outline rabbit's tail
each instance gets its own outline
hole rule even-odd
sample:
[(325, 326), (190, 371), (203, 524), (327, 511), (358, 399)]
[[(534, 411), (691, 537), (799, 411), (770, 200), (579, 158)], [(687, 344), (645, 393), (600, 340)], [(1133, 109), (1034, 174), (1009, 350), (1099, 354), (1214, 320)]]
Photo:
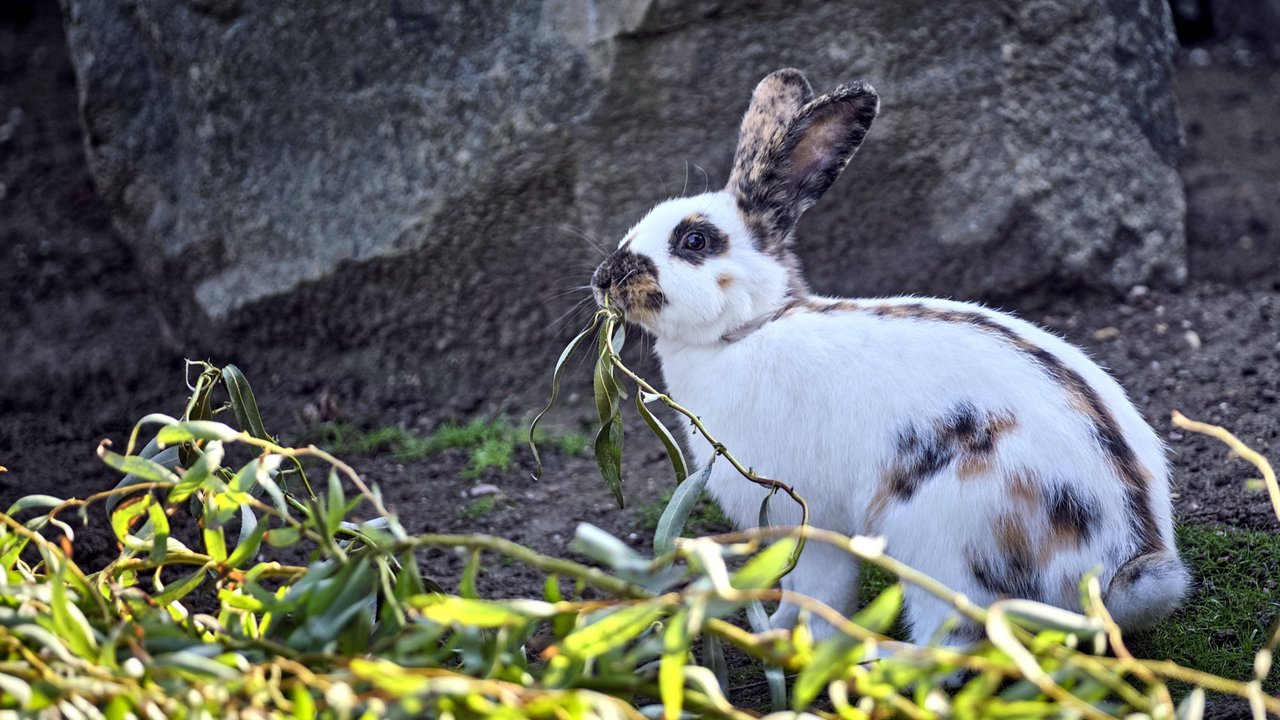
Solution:
[(1154, 624), (1175, 611), (1187, 596), (1191, 585), (1191, 576), (1174, 551), (1162, 550), (1132, 558), (1118, 569), (1104, 595), (1104, 604), (1117, 624), (1127, 631), (1144, 628)]

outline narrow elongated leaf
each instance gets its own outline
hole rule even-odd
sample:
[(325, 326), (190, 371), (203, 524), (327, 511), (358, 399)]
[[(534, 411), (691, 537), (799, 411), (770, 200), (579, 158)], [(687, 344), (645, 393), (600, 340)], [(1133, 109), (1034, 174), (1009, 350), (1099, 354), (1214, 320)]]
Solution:
[(651, 625), (663, 613), (663, 608), (655, 603), (647, 602), (639, 604), (623, 607), (588, 625), (578, 629), (566, 636), (561, 645), (561, 649), (570, 656), (581, 658), (595, 657), (632, 640)]
[(714, 463), (714, 455), (707, 466), (693, 477), (677, 486), (660, 518), (656, 529), (653, 543), (655, 552), (661, 555), (674, 550), (676, 538), (680, 537), (690, 514), (705, 488)]
[(529, 430), (528, 443), (534, 457), (536, 468), (534, 475), (535, 481), (542, 477), (542, 464), (535, 440), (535, 435), (538, 424), (547, 413), (552, 409), (558, 398), (561, 380), (567, 361), (586, 338), (590, 337), (599, 323), (599, 315), (596, 315), (588, 326), (583, 330), (564, 348), (553, 369), (551, 393), (550, 399), (544, 409), (533, 418)]
[(719, 636), (708, 634), (702, 637), (701, 655), (703, 666), (711, 670), (721, 690), (727, 692), (729, 688), (729, 681), (728, 668), (723, 645)]
[(637, 389), (636, 396), (636, 404), (638, 413), (662, 444), (672, 465), (675, 478), (677, 483), (682, 483), (688, 475), (687, 465), (679, 445), (673, 435), (666, 427), (647, 407), (644, 392)]
[(65, 500), (48, 495), (29, 495), (19, 499), (11, 505), (5, 514), (12, 516), (29, 509), (54, 507), (62, 504)]
[(98, 645), (91, 626), (82, 611), (69, 597), (67, 580), (69, 560), (63, 560), (59, 565), (57, 575), (53, 583), (50, 607), (54, 629), (69, 649), (79, 657), (87, 660), (95, 658)]
[(180, 600), (198, 587), (205, 577), (205, 567), (201, 566), (193, 572), (183, 577), (175, 583), (170, 583), (155, 599), (158, 604), (162, 606), (169, 605)]
[(163, 445), (171, 445), (198, 440), (217, 440), (225, 442), (234, 441), (240, 435), (237, 431), (224, 423), (208, 420), (183, 421), (161, 428), (156, 435), (157, 441)]
[(891, 627), (897, 618), (902, 606), (904, 595), (903, 583), (899, 582), (889, 586), (851, 619), (853, 623), (876, 633), (884, 633)]
[(773, 587), (777, 583), (785, 569), (795, 548), (797, 540), (793, 538), (782, 538), (754, 556), (731, 576), (731, 586), (740, 589), (752, 589)]
[(623, 437), (623, 424), (620, 416), (615, 415), (601, 427), (596, 436), (594, 443), (595, 458), (600, 472), (620, 509), (625, 505), (622, 489), (621, 464)]
[(126, 474), (136, 476), (140, 482), (161, 482), (178, 483), (180, 479), (172, 471), (155, 461), (131, 455), (122, 455), (106, 449), (105, 445), (100, 445), (98, 449), (99, 457), (109, 466)]
[(267, 440), (273, 439), (267, 433), (262, 422), (256, 399), (249, 383), (238, 367), (231, 363), (222, 368), (222, 376), (238, 426), (257, 439)]
[(681, 611), (669, 618), (663, 634), (663, 651), (660, 662), (658, 678), (660, 698), (663, 705), (665, 717), (674, 720), (680, 718), (683, 708), (684, 667), (690, 642), (687, 611)]
[(220, 563), (225, 561), (228, 557), (225, 534), (223, 528), (219, 527), (206, 527), (202, 529), (203, 540), (206, 552), (213, 560)]
[[(769, 690), (772, 710), (776, 712), (783, 712), (787, 707), (787, 691), (785, 674), (780, 666), (765, 664), (764, 672)], [(747, 616), (754, 633), (764, 633), (771, 629), (770, 620), (760, 600), (753, 600), (747, 606)]]
[[(151, 461), (168, 470), (173, 471), (181, 465), (180, 456), (178, 448), (167, 448), (150, 454), (140, 454), (138, 457)], [(114, 489), (118, 489), (142, 483), (155, 482), (152, 478), (144, 477), (134, 474), (126, 474)], [(105, 506), (109, 514), (128, 494), (118, 494), (110, 497), (106, 500)], [(148, 444), (148, 449), (154, 446)]]
[[(237, 546), (227, 559), (226, 564), (231, 567), (237, 568), (252, 560), (257, 554), (267, 527), (267, 523), (257, 521), (248, 506), (242, 506), (242, 522), (241, 535)], [(245, 536), (244, 529), (246, 525), (250, 527), (249, 533)]]
[(166, 557), (170, 528), (167, 515), (163, 506), (159, 502), (151, 503), (147, 510), (150, 523), (153, 543), (150, 558), (154, 562), (162, 562)]
[(180, 503), (188, 498), (196, 491), (215, 478), (220, 485), (222, 480), (217, 479), (216, 472), (220, 469), (225, 450), (221, 441), (210, 441), (183, 475), (181, 481), (169, 492), (168, 501), (175, 504)]
[(481, 553), (480, 549), (473, 549), (470, 553), (460, 581), (458, 593), (461, 597), (469, 599), (474, 599), (479, 597), (476, 585), (480, 565)]
[(416, 598), (414, 602), (423, 618), (445, 625), (456, 624), (467, 626), (489, 628), (521, 624), (531, 617), (547, 617), (553, 614), (550, 604), (525, 601), (519, 606), (515, 604), (440, 595), (427, 595)]
[(154, 496), (145, 494), (120, 505), (111, 514), (111, 525), (118, 541), (125, 545), (129, 544), (132, 527), (141, 516), (149, 511), (150, 507), (155, 504)]
[(813, 653), (811, 660), (803, 666), (792, 688), (792, 709), (799, 711), (808, 708), (826, 686), (847, 668), (861, 660), (864, 652), (864, 645), (858, 640), (842, 633), (837, 633), (818, 644)]

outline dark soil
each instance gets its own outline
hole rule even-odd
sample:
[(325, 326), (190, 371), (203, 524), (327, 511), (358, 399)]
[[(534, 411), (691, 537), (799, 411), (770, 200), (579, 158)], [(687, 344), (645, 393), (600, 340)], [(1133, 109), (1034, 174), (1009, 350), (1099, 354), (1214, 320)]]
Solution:
[[(119, 480), (93, 454), (100, 438), (121, 443), (136, 419), (154, 410), (178, 415), (185, 397), (182, 344), (167, 332), (126, 245), (116, 237), (85, 166), (74, 85), (55, 2), (20, 3), (25, 12), (0, 13), (0, 466), (0, 509), (22, 495), (37, 493), (84, 497)], [(1245, 491), (1245, 481), (1257, 473), (1211, 440), (1176, 432), (1168, 420), (1172, 410), (1229, 427), (1261, 453), (1280, 460), (1280, 229), (1268, 225), (1279, 204), (1280, 134), (1273, 130), (1280, 82), (1276, 65), (1256, 65), (1246, 71), (1204, 64), (1180, 70), (1179, 87), (1184, 116), (1192, 121), (1183, 173), (1188, 180), (1191, 282), (1180, 290), (1135, 288), (1128, 298), (1066, 297), (1021, 313), (1082, 345), (1114, 373), (1169, 444), (1178, 518), (1274, 531), (1279, 525), (1264, 495)], [(347, 457), (369, 482), (378, 483), (411, 532), (491, 532), (551, 554), (565, 554), (577, 523), (594, 522), (644, 550), (650, 541), (634, 508), (654, 501), (672, 481), (657, 444), (633, 425), (626, 455), (628, 510), (618, 511), (589, 457), (562, 457), (548, 447), (547, 474), (540, 483), (530, 480), (531, 457), (521, 450), (514, 470), (483, 479), (502, 490), (492, 512), (468, 514), (474, 482), (459, 478), (469, 458), (459, 451), (408, 464), (377, 456)], [(519, 420), (534, 413), (547, 385), (501, 398), (454, 398), (440, 404), (406, 391), (404, 383), (373, 384), (332, 372), (316, 374), (312, 360), (278, 348), (238, 348), (217, 362), (237, 361), (255, 386), (267, 426), (287, 443), (305, 437), (315, 423), (339, 420), (369, 427), (398, 424), (426, 433), (444, 421), (499, 410)], [(541, 577), (516, 565), (490, 562), (479, 587), (489, 595), (539, 593)], [(569, 397), (557, 416), (561, 425), (583, 429), (592, 409), (588, 397)], [(428, 571), (448, 586), (455, 584), (463, 559), (440, 552), (430, 557)], [(101, 538), (78, 543), (76, 558), (91, 567), (115, 549)]]

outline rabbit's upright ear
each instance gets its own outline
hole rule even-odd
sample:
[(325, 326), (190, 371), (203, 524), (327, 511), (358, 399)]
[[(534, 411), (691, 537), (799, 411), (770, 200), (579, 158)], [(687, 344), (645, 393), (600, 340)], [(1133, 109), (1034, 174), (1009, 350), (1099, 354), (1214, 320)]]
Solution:
[[(735, 194), (740, 207), (765, 249), (776, 249), (786, 244), (800, 215), (817, 201), (841, 173), (862, 142), (878, 111), (879, 97), (870, 85), (860, 82), (843, 86), (803, 105), (782, 131), (774, 132), (740, 171), (737, 161), (727, 190)], [(744, 118), (744, 133), (738, 149), (738, 160), (743, 157), (747, 123)]]
[(732, 190), (740, 185), (760, 165), (762, 154), (778, 143), (802, 108), (814, 98), (810, 84), (798, 70), (788, 68), (775, 71), (760, 81), (753, 93), (750, 105), (742, 120), (738, 143), (727, 188)]

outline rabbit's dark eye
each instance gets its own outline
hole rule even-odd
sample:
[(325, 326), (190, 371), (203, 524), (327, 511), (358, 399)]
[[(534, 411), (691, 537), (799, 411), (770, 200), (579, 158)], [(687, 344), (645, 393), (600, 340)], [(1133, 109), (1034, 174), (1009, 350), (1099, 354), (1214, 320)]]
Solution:
[(697, 231), (692, 231), (687, 233), (683, 236), (682, 243), (685, 248), (691, 251), (699, 252), (705, 249), (707, 245), (707, 241), (705, 235)]

